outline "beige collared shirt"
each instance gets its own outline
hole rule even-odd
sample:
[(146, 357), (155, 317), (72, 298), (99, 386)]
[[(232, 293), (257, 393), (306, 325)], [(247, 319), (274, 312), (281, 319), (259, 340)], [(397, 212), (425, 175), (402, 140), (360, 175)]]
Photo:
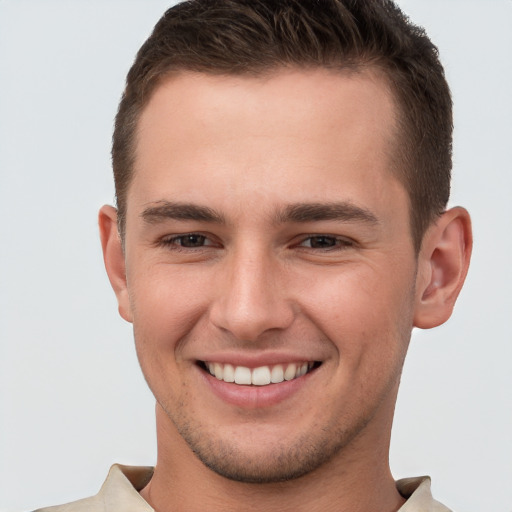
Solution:
[[(68, 504), (40, 509), (34, 512), (154, 512), (153, 508), (140, 496), (139, 492), (151, 479), (154, 469), (150, 467), (138, 467), (116, 465), (111, 467), (107, 478), (97, 495)], [(398, 491), (408, 500), (397, 512), (451, 512), (448, 508), (433, 499), (431, 494), (429, 477), (403, 479), (396, 482)]]

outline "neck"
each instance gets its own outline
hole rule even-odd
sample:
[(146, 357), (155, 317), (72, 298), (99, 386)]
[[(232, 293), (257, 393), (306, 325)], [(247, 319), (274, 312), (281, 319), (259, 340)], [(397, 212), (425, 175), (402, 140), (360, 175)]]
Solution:
[(157, 406), (158, 459), (152, 481), (141, 492), (142, 497), (158, 512), (185, 511), (192, 512), (205, 510), (205, 503), (209, 512), (221, 512), (233, 510), (276, 512), (292, 511), (323, 512), (396, 512), (404, 502), (397, 490), (388, 464), (389, 434), (383, 436), (382, 428), (377, 433), (377, 443), (367, 441), (375, 433), (369, 432), (355, 440), (340, 453), (314, 471), (294, 480), (279, 483), (259, 484), (236, 482), (219, 475), (203, 465), (191, 450), (162, 411)]

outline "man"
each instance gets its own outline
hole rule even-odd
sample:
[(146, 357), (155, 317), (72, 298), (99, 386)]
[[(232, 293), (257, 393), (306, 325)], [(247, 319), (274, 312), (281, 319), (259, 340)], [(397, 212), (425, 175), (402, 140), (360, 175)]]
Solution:
[(103, 206), (99, 219), (106, 268), (118, 300), (120, 315), (133, 324), (137, 351), (144, 375), (157, 401), (158, 460), (154, 469), (114, 466), (98, 496), (51, 510), (216, 511), (249, 510), (448, 511), (431, 497), (427, 477), (394, 482), (388, 464), (389, 439), (400, 375), (413, 326), (429, 329), (448, 320), (467, 271), (471, 248), (470, 219), (464, 208), (447, 209), (451, 162), (451, 99), (436, 49), (421, 30), (410, 24), (390, 1), (310, 1), (196, 0), (171, 8), (161, 19), (132, 66), (116, 120), (112, 151), (118, 208)]

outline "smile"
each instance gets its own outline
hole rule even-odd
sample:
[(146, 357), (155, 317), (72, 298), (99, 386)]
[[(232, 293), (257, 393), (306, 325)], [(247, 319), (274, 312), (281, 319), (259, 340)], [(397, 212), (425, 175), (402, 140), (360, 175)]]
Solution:
[(286, 381), (290, 381), (302, 377), (320, 365), (319, 363), (312, 361), (311, 362), (295, 363), (278, 364), (270, 366), (261, 366), (252, 369), (244, 366), (237, 366), (230, 364), (224, 364), (216, 362), (203, 362), (201, 366), (219, 380), (229, 383), (233, 383), (241, 385), (266, 386), (272, 384), (277, 384)]

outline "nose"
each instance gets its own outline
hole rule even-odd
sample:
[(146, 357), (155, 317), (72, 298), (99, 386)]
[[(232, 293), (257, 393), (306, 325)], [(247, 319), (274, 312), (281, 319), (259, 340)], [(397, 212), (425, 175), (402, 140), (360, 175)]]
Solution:
[(286, 269), (277, 257), (264, 251), (248, 250), (241, 250), (236, 252), (224, 261), (223, 268), (216, 277), (217, 289), (216, 298), (210, 310), (210, 320), (217, 328), (230, 333), (237, 339), (243, 341), (258, 341), (263, 335), (272, 331), (284, 330), (292, 324), (295, 316), (292, 299), (287, 296), (286, 275)]

